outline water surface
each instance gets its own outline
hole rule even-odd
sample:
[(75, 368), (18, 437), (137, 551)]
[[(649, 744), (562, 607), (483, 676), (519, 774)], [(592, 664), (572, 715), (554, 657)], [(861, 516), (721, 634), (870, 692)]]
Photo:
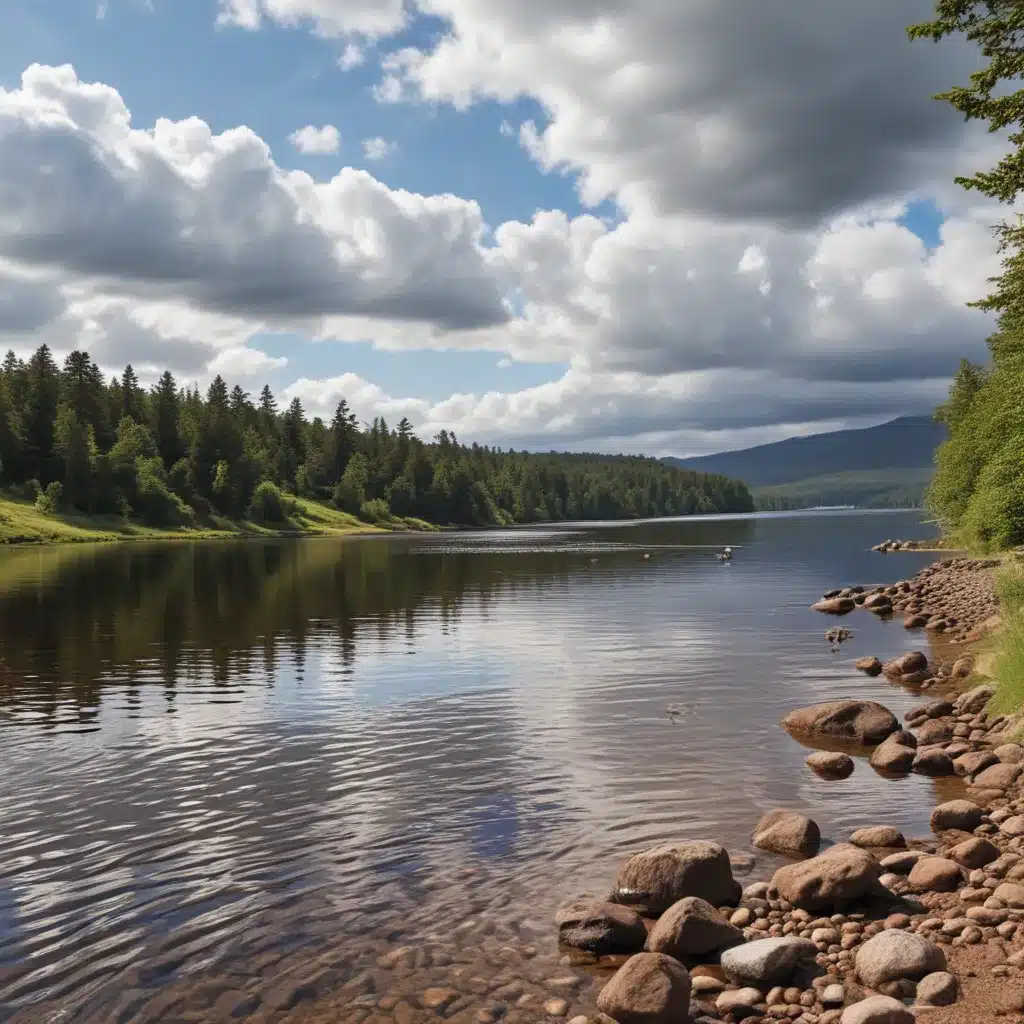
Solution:
[[(834, 657), (822, 637), (828, 622), (807, 607), (830, 586), (891, 581), (932, 561), (927, 553), (880, 556), (867, 549), (882, 538), (930, 536), (917, 514), (897, 512), (730, 517), (412, 537), (38, 548), (0, 552), (0, 1015), (20, 1021), (283, 1019), (336, 993), (381, 992), (390, 982), (365, 978), (365, 968), (394, 945), (434, 943), (431, 979), (468, 949), (519, 950), (540, 976), (560, 971), (550, 918), (561, 899), (583, 891), (605, 892), (626, 855), (661, 840), (710, 837), (744, 853), (757, 815), (775, 805), (806, 809), (832, 838), (863, 823), (891, 822), (913, 833), (925, 831), (936, 783), (922, 778), (883, 781), (862, 761), (849, 781), (823, 783), (802, 765), (807, 752), (776, 724), (792, 707), (838, 696), (874, 696), (901, 715), (918, 697), (852, 669), (860, 655), (889, 656), (925, 641), (860, 611), (846, 620), (857, 635)], [(713, 553), (727, 543), (736, 550), (732, 564), (720, 564)], [(664, 711), (670, 702), (685, 710), (675, 723)]]

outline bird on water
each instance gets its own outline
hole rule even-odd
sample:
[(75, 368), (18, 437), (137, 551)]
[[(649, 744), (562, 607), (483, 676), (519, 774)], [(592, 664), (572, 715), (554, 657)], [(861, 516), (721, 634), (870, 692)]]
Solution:
[(825, 632), (825, 638), (829, 643), (833, 653), (838, 653), (841, 644), (853, 636), (852, 631), (843, 627), (832, 627)]

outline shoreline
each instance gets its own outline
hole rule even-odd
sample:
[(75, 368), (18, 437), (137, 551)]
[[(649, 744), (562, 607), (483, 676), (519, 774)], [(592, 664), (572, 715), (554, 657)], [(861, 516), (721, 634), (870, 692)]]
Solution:
[[(947, 640), (955, 660), (910, 652), (886, 664), (864, 657), (857, 668), (928, 696), (902, 722), (870, 697), (797, 709), (782, 722), (797, 741), (846, 740), (859, 746), (860, 758), (812, 749), (806, 761), (823, 786), (856, 770), (874, 770), (890, 779), (915, 774), (962, 779), (964, 798), (935, 804), (929, 837), (905, 837), (886, 824), (874, 825), (824, 844), (817, 825), (797, 810), (767, 810), (754, 829), (754, 847), (793, 858), (770, 877), (738, 887), (729, 853), (715, 842), (668, 844), (627, 860), (607, 902), (591, 899), (564, 905), (556, 916), (561, 949), (590, 950), (596, 970), (618, 968), (597, 995), (597, 1017), (632, 1024), (642, 1005), (654, 1009), (650, 1024), (668, 1024), (684, 1010), (696, 1024), (907, 1024), (921, 1018), (939, 1024), (977, 1024), (1024, 1013), (1024, 860), (1024, 747), (1015, 742), (1023, 716), (985, 713), (996, 687), (976, 675), (977, 645), (995, 630), (994, 559), (947, 558), (889, 586), (836, 589), (824, 600), (844, 600), (843, 608), (818, 608), (842, 618), (854, 610), (888, 619), (904, 612), (904, 628)], [(638, 946), (637, 920), (646, 933)]]

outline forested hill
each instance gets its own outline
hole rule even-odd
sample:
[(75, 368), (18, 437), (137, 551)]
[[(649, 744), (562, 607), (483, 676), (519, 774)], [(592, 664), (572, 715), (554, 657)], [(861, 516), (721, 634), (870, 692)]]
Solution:
[(793, 438), (752, 448), (687, 459), (671, 459), (672, 464), (691, 469), (740, 477), (750, 488), (786, 484), (815, 477), (860, 472), (931, 468), (936, 447), (944, 440), (945, 428), (929, 416), (899, 418), (870, 428), (850, 429)]
[(33, 497), (44, 510), (116, 513), (160, 526), (189, 525), (213, 514), (272, 522), (288, 504), (284, 491), (331, 503), (370, 522), (384, 522), (393, 516), (421, 518), (439, 524), (492, 525), (577, 519), (590, 520), (752, 510), (752, 498), (745, 485), (718, 475), (675, 469), (656, 459), (577, 454), (530, 454), (461, 443), (444, 431), (428, 444), (418, 439), (405, 418), (392, 429), (381, 418), (361, 427), (343, 399), (330, 422), (307, 417), (298, 398), (281, 410), (268, 386), (255, 398), (217, 376), (205, 392), (180, 387), (168, 371), (150, 391), (142, 388), (132, 367), (108, 382), (86, 352), (73, 351), (59, 368), (45, 344), (26, 363), (9, 352), (0, 369), (0, 481), (9, 493)]

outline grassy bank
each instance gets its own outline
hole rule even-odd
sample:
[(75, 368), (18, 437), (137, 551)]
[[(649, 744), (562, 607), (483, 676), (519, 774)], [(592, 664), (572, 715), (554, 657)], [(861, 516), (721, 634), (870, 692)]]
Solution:
[(999, 713), (1017, 713), (1024, 709), (1024, 566), (1016, 552), (1006, 556), (1005, 564), (997, 570), (996, 587), (1000, 603), (1001, 628), (984, 643), (981, 660), (986, 675), (991, 675), (997, 690), (990, 707)]
[(195, 528), (157, 528), (115, 516), (92, 516), (80, 514), (52, 514), (44, 512), (31, 503), (0, 496), (0, 544), (14, 545), (166, 539), (218, 539), (252, 536), (350, 535), (360, 533), (380, 533), (398, 530), (430, 530), (436, 528), (418, 519), (397, 519), (385, 526), (376, 526), (326, 505), (305, 498), (293, 498), (296, 508), (285, 523), (273, 526), (213, 516)]

